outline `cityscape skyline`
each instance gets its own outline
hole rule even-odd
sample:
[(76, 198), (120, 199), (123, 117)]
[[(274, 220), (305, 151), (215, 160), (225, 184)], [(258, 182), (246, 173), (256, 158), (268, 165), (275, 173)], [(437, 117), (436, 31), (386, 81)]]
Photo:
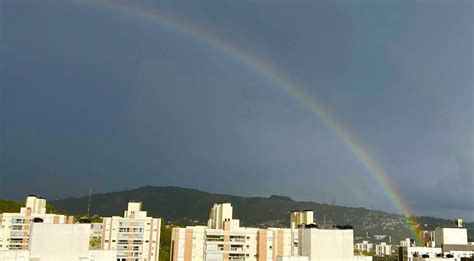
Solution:
[[(383, 230), (382, 234), (361, 234), (364, 228), (350, 225), (338, 225), (326, 226), (314, 219), (316, 213), (311, 209), (287, 211), (285, 223), (278, 226), (241, 226), (240, 219), (234, 219), (232, 203), (224, 201), (207, 205), (210, 210), (206, 224), (201, 224), (189, 219), (187, 225), (162, 220), (155, 217), (142, 207), (142, 201), (119, 200), (110, 205), (127, 206), (122, 216), (117, 214), (86, 216), (79, 214), (70, 217), (65, 211), (53, 209), (44, 198), (28, 194), (24, 205), (11, 202), (15, 207), (8, 208), (3, 200), (0, 215), (0, 259), (7, 261), (59, 260), (106, 261), (118, 260), (151, 261), (239, 260), (268, 261), (321, 261), (326, 260), (367, 261), (378, 260), (421, 261), (425, 260), (468, 261), (473, 259), (474, 245), (469, 230), (472, 224), (464, 223), (462, 219), (455, 219), (450, 225), (429, 227), (417, 224), (415, 233), (410, 235), (404, 234), (395, 236), (396, 230)], [(409, 220), (402, 220), (403, 225), (411, 227)], [(286, 200), (279, 198), (279, 204), (284, 204)], [(4, 212), (8, 209), (13, 212)]]

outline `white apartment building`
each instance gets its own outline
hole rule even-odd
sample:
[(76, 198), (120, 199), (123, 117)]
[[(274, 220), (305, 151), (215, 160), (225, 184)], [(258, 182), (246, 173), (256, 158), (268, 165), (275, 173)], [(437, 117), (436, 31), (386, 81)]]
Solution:
[(381, 242), (381, 243), (376, 245), (375, 248), (375, 254), (378, 256), (387, 256), (392, 254), (392, 246), (385, 243), (386, 242)]
[(400, 246), (403, 247), (414, 247), (415, 245), (415, 241), (413, 239), (407, 238), (405, 239), (400, 241)]
[(374, 248), (373, 249), (373, 244), (368, 241), (363, 241), (360, 243), (356, 243), (354, 247), (356, 249), (361, 252), (372, 252)]
[(281, 260), (318, 261), (328, 260), (343, 261), (370, 261), (373, 257), (359, 256), (353, 256), (353, 232), (352, 228), (324, 229), (318, 229), (313, 222), (313, 211), (292, 211), (290, 215), (291, 228), (270, 228), (264, 229), (240, 227), (239, 220), (232, 218), (232, 206), (228, 203), (215, 204), (211, 209), (207, 226), (189, 226), (185, 228), (173, 228), (172, 232), (170, 261), (226, 261), (230, 260), (273, 261)]
[(33, 222), (43, 223), (58, 224), (73, 223), (73, 217), (68, 217), (63, 215), (51, 214), (46, 213), (46, 200), (34, 195), (29, 195), (26, 200), (26, 206), (22, 207), (19, 213), (6, 213), (0, 214), (0, 250), (27, 250), (28, 248), (30, 233), (30, 227)]
[(314, 222), (314, 215), (312, 210), (304, 210), (302, 211), (291, 211), (290, 214), (290, 228), (292, 229), (296, 229), (302, 226), (302, 225), (306, 225), (313, 224)]
[(125, 261), (157, 261), (159, 256), (160, 231), (161, 219), (148, 217), (146, 211), (142, 211), (142, 206), (141, 202), (130, 202), (127, 209), (124, 213), (123, 217), (116, 216), (103, 218), (103, 227), (101, 241), (101, 249), (116, 251), (116, 260)]
[(437, 228), (433, 231), (423, 231), (423, 235), (427, 235), (425, 239), (434, 240), (425, 242), (426, 244), (430, 246), (434, 245), (436, 247), (424, 247), (402, 246), (399, 251), (399, 260), (402, 261), (427, 260), (442, 259), (444, 260), (451, 259), (455, 261), (459, 261), (463, 258), (470, 258), (474, 257), (474, 245), (468, 242), (467, 229), (462, 227), (462, 220), (458, 219), (455, 222), (455, 227), (451, 228)]
[(441, 247), (444, 256), (451, 256), (457, 261), (462, 259), (460, 258), (470, 258), (474, 257), (474, 245), (468, 242), (467, 229), (462, 227), (462, 220), (458, 218), (455, 222), (456, 227), (452, 228), (438, 228), (434, 230), (435, 239), (434, 243), (436, 247)]
[(231, 218), (233, 217), (233, 209), (230, 203), (223, 202), (225, 203), (218, 204), (214, 204), (212, 208), (211, 209), (208, 222), (208, 228), (213, 229), (224, 229), (224, 222), (232, 222), (228, 225), (230, 225), (234, 227), (238, 227), (239, 225), (239, 220)]
[(94, 250), (89, 250), (89, 241), (91, 229), (90, 224), (58, 224), (32, 223), (30, 231), (29, 250), (8, 250), (0, 251), (0, 260), (3, 261), (88, 261), (116, 261), (116, 253), (112, 251)]
[(244, 260), (275, 261), (277, 256), (291, 256), (293, 239), (292, 230), (288, 229), (272, 228), (264, 229), (240, 227), (239, 220), (232, 218), (232, 207), (230, 203), (223, 203), (219, 204), (215, 204), (211, 209), (207, 227), (203, 226), (191, 226), (184, 228), (173, 228), (172, 232), (171, 255), (171, 261), (191, 261)]

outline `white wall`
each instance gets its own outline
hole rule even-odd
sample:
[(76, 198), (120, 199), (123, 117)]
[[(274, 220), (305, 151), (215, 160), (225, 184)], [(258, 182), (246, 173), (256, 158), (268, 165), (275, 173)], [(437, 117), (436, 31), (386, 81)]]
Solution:
[(402, 247), (403, 259), (405, 261), (413, 261), (414, 259), (413, 255), (417, 252), (420, 257), (424, 254), (430, 255), (428, 256), (435, 259), (436, 255), (442, 253), (442, 249), (441, 248), (421, 247)]
[(89, 259), (87, 260), (94, 261), (115, 261), (116, 259), (116, 251), (106, 250), (90, 250), (89, 253)]
[(353, 253), (353, 230), (325, 229), (319, 229), (313, 228), (309, 229), (305, 228), (301, 228), (299, 231), (299, 254), (303, 256), (309, 256), (309, 261), (330, 260), (351, 260), (354, 258)]
[(440, 248), (442, 244), (454, 244), (465, 245), (468, 243), (467, 236), (467, 229), (465, 228), (439, 228), (435, 229), (435, 246)]
[(308, 261), (308, 257), (306, 256), (277, 256), (276, 259), (276, 261)]
[(40, 258), (41, 261), (53, 261), (76, 260), (83, 258), (88, 257), (90, 232), (91, 227), (90, 224), (56, 224), (34, 223), (31, 228), (30, 243), (29, 249), (31, 258)]
[(0, 261), (29, 261), (29, 251), (27, 250), (1, 250), (0, 253)]

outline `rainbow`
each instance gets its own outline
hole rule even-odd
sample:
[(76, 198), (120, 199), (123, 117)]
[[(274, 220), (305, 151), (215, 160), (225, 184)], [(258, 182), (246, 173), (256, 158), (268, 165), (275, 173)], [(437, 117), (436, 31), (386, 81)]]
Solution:
[(409, 219), (413, 213), (406, 202), (393, 183), (384, 169), (369, 153), (328, 111), (314, 96), (309, 94), (304, 88), (293, 82), (282, 73), (276, 70), (257, 57), (253, 56), (225, 41), (199, 28), (164, 15), (156, 11), (147, 10), (134, 6), (110, 0), (87, 0), (87, 3), (94, 5), (99, 5), (122, 14), (132, 16), (150, 22), (155, 23), (164, 28), (170, 29), (185, 35), (200, 42), (208, 45), (221, 51), (228, 56), (240, 62), (255, 72), (274, 82), (291, 96), (301, 103), (305, 107), (325, 122), (328, 127), (333, 130), (346, 146), (365, 167), (369, 176), (377, 183), (381, 186), (386, 196), (406, 219), (407, 228), (411, 231), (413, 238), (420, 243), (415, 219)]

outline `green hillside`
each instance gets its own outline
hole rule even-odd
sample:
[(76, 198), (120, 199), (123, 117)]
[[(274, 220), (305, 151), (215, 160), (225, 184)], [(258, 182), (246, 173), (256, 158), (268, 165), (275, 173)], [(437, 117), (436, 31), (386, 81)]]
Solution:
[[(8, 200), (4, 200), (0, 199), (0, 213), (18, 213), (20, 210), (20, 208), (25, 206), (25, 202), (20, 202)], [(46, 211), (47, 213), (51, 213), (67, 215), (67, 212), (59, 210), (58, 210), (51, 205), (52, 204), (47, 204), (46, 207)]]
[(0, 213), (6, 213), (4, 212), (11, 213), (15, 213), (20, 211), (20, 208), (24, 206), (24, 204), (15, 201), (7, 200), (0, 200)]
[[(129, 201), (141, 201), (149, 215), (163, 218), (171, 223), (183, 225), (206, 224), (210, 207), (217, 202), (231, 202), (234, 208), (234, 217), (240, 219), (243, 226), (274, 227), (289, 227), (289, 212), (293, 210), (310, 209), (314, 210), (316, 222), (320, 225), (330, 226), (336, 224), (343, 225), (348, 224), (353, 226), (356, 240), (363, 238), (368, 233), (369, 237), (375, 234), (388, 235), (392, 236), (392, 241), (396, 242), (411, 235), (407, 228), (405, 218), (398, 215), (365, 209), (330, 205), (311, 202), (299, 202), (283, 196), (259, 197), (243, 197), (219, 194), (213, 194), (197, 190), (174, 187), (144, 187), (126, 191), (97, 194), (92, 196), (91, 214), (95, 214), (103, 216), (122, 215)], [(58, 209), (62, 209), (73, 214), (86, 213), (88, 197), (62, 199), (49, 202)], [(423, 217), (419, 218), (426, 229), (433, 229), (439, 225), (447, 227), (451, 226), (452, 221), (444, 219)], [(465, 224), (473, 231), (474, 223)]]

